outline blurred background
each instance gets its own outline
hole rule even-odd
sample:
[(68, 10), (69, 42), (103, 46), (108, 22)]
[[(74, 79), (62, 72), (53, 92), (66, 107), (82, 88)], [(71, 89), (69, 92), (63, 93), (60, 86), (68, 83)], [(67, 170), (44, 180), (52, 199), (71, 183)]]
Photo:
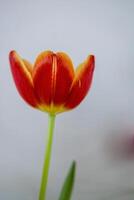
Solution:
[(83, 1), (77, 0), (24, 0), (20, 1), (14, 0), (0, 0), (0, 200), (37, 200), (42, 168), (47, 129), (47, 114), (41, 112), (33, 109), (27, 105), (20, 97), (14, 85), (10, 71), (8, 56), (10, 50), (15, 49), (20, 55), (33, 63), (37, 55), (42, 51), (48, 49), (55, 51), (64, 51), (69, 54), (73, 61), (75, 67), (85, 59), (89, 53), (96, 55), (96, 66), (93, 83), (91, 90), (86, 98), (77, 109), (57, 116), (49, 181), (48, 192), (48, 199), (57, 199), (64, 179), (71, 163), (74, 158), (77, 162), (77, 169), (76, 182), (73, 195), (72, 200), (134, 200), (134, 111), (133, 107), (134, 101), (134, 15), (134, 0), (87, 0)]

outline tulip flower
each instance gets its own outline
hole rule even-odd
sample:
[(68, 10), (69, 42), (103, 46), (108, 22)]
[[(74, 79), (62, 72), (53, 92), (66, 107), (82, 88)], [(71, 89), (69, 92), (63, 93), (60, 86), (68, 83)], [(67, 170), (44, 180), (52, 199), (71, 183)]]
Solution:
[(95, 63), (93, 55), (88, 56), (87, 59), (74, 70), (73, 64), (71, 60), (68, 55), (62, 52), (54, 53), (51, 51), (45, 51), (40, 54), (36, 59), (34, 65), (30, 64), (27, 60), (23, 59), (18, 55), (16, 51), (11, 51), (9, 55), (11, 70), (15, 84), (17, 88), (19, 93), (26, 102), (33, 107), (49, 114), (48, 142), (47, 144), (42, 178), (40, 192), (39, 196), (39, 200), (44, 200), (46, 197), (46, 189), (48, 177), (50, 161), (52, 145), (54, 125), (55, 123), (55, 116), (62, 112), (68, 111), (76, 107), (80, 104), (87, 94), (90, 88), (92, 82), (94, 67)]

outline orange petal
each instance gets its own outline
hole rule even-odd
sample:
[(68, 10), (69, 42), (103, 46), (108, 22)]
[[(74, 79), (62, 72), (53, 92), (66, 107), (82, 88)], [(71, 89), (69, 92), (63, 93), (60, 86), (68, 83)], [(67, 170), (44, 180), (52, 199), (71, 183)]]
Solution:
[(55, 53), (48, 51), (46, 51), (42, 53), (37, 57), (34, 67), (33, 76), (34, 86), (36, 93), (40, 99), (42, 103), (43, 104), (51, 106), (55, 105), (64, 104), (67, 96), (74, 77), (74, 72), (72, 63), (69, 57), (64, 53), (60, 53), (54, 54)]
[(27, 65), (26, 62), (22, 60), (18, 54), (14, 51), (11, 51), (9, 55), (9, 59), (11, 67), (12, 74), (15, 82), (15, 84), (20, 94), (25, 101), (29, 104), (34, 107), (37, 107), (37, 98), (35, 96), (33, 88), (33, 83), (31, 73), (29, 71), (30, 67), (27, 61)]
[(70, 95), (69, 93), (68, 99), (65, 105), (65, 107), (67, 107), (69, 109), (75, 108), (78, 104), (79, 105), (84, 98), (88, 92), (90, 88), (92, 82), (94, 67), (95, 64), (94, 57), (92, 54), (91, 57), (90, 55), (84, 63), (83, 63), (77, 68), (75, 77), (72, 85), (70, 91)]

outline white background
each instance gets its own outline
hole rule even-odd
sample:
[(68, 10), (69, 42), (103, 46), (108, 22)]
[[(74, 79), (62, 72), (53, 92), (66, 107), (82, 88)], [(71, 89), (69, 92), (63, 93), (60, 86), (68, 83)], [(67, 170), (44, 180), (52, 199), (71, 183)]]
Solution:
[(72, 111), (57, 116), (50, 175), (49, 179), (48, 194), (48, 199), (54, 200), (58, 199), (59, 192), (63, 181), (69, 167), (74, 158), (77, 162), (77, 171), (76, 182), (72, 200), (134, 200), (134, 166), (133, 159), (124, 158), (112, 159), (106, 147), (107, 136), (111, 134), (116, 135), (116, 132), (121, 132), (129, 129), (134, 130), (134, 39), (134, 0), (87, 0), (83, 1), (77, 0), (52, 0), (24, 0), (20, 1), (14, 0), (0, 0), (0, 200), (37, 200), (46, 138), (47, 126), (47, 114), (43, 113), (28, 106), (20, 97), (14, 85), (10, 71), (8, 56), (10, 50), (14, 49), (23, 57), (33, 62), (38, 54), (42, 51), (48, 49), (55, 51), (64, 51), (68, 53), (72, 59), (75, 67), (85, 59), (89, 53), (96, 55), (96, 66), (93, 84), (88, 96), (78, 108)]

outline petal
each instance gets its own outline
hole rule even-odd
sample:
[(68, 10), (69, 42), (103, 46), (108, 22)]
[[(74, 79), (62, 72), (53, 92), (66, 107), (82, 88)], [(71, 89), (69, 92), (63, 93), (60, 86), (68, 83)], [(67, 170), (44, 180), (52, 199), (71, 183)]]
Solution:
[(66, 101), (65, 107), (67, 107), (69, 109), (75, 108), (78, 104), (79, 105), (84, 98), (88, 92), (90, 88), (92, 82), (94, 67), (95, 63), (94, 58), (94, 56), (92, 55), (88, 57), (87, 60), (83, 63), (77, 68), (75, 78), (71, 87), (67, 102)]
[(12, 74), (15, 82), (15, 84), (20, 94), (25, 101), (29, 104), (34, 107), (37, 107), (37, 100), (34, 93), (33, 87), (33, 83), (31, 73), (29, 71), (30, 64), (29, 64), (22, 60), (18, 54), (14, 51), (11, 51), (9, 55), (9, 59), (11, 67)]
[(74, 77), (75, 74), (74, 71), (73, 65), (71, 59), (65, 53), (61, 52), (60, 52), (56, 54), (53, 60), (55, 63), (55, 79), (54, 92), (53, 101), (54, 105), (57, 105), (64, 104), (69, 93), (70, 88), (72, 84)]
[[(57, 105), (59, 105), (65, 103), (66, 98), (68, 95), (68, 93), (74, 77), (74, 71), (72, 63), (69, 57), (64, 53), (60, 52), (56, 54), (50, 51), (46, 51), (42, 53), (37, 57), (34, 67), (33, 76), (34, 87), (36, 92), (42, 103), (43, 104), (48, 105), (54, 107), (54, 106), (58, 108)], [(55, 110), (55, 107), (51, 109)]]
[(52, 84), (52, 73), (53, 57), (53, 53), (50, 51), (46, 51), (42, 53), (37, 57), (37, 58), (35, 62), (32, 76), (33, 76), (34, 89), (36, 93), (36, 94), (40, 100), (42, 104), (49, 105), (51, 102)]

